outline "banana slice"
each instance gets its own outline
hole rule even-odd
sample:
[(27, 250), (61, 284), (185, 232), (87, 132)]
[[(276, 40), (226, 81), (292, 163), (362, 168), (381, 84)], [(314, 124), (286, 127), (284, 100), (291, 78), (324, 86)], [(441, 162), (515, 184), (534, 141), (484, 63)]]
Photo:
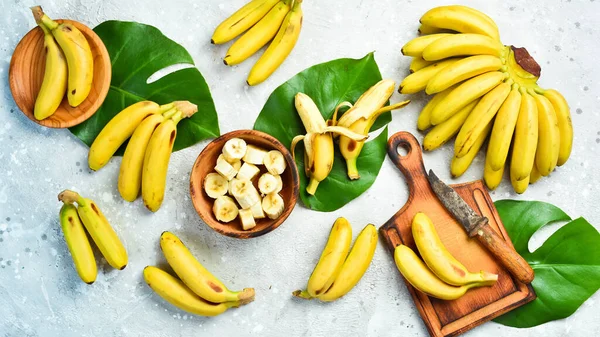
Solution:
[(258, 183), (258, 187), (260, 192), (264, 195), (266, 195), (275, 192), (279, 186), (279, 182), (277, 178), (273, 175), (269, 173), (265, 173), (259, 178)]
[(250, 208), (251, 211), (254, 218), (257, 219), (262, 219), (266, 217), (262, 207), (262, 201), (259, 201)]
[(241, 166), (236, 177), (237, 179), (244, 180), (250, 180), (250, 181), (255, 178), (254, 177), (260, 173), (260, 169), (256, 166), (253, 164), (246, 162), (244, 162)]
[(210, 173), (205, 176), (204, 182), (204, 188), (207, 195), (211, 198), (216, 199), (217, 197), (225, 195), (228, 191), (228, 182), (226, 178), (217, 173)]
[(248, 145), (246, 151), (246, 153), (243, 158), (243, 161), (249, 163), (256, 165), (263, 165), (263, 162), (265, 157), (267, 153), (267, 151), (263, 149), (253, 145)]
[(271, 150), (273, 151), (269, 151), (265, 157), (263, 162), (268, 171), (273, 175), (279, 175), (283, 173), (286, 168), (286, 162), (284, 157), (281, 152), (276, 150)]
[(228, 140), (223, 147), (222, 152), (225, 159), (231, 163), (242, 159), (246, 153), (247, 148), (247, 144), (243, 139), (237, 138), (233, 138)]
[(233, 221), (238, 215), (239, 211), (235, 202), (231, 197), (227, 196), (220, 196), (216, 198), (216, 199), (213, 205), (213, 212), (217, 220), (227, 223)]
[(278, 184), (277, 187), (274, 192), (277, 193), (279, 193), (283, 188), (283, 184), (282, 179), (280, 175), (274, 175), (274, 176), (277, 180)]
[(251, 209), (243, 209), (239, 211), (239, 216), (244, 230), (248, 230), (254, 228), (256, 225)]
[(260, 196), (257, 190), (253, 185), (251, 181), (247, 180), (233, 179), (229, 185), (229, 192), (238, 202), (242, 209), (247, 209), (251, 208), (254, 204), (260, 201)]
[(271, 219), (276, 219), (283, 213), (284, 207), (284, 202), (282, 198), (278, 193), (272, 193), (267, 195), (263, 198), (262, 207), (267, 216)]
[(223, 154), (220, 154), (217, 159), (217, 163), (220, 161), (225, 161), (231, 165), (237, 170), (235, 171), (239, 171), (242, 165), (242, 164), (241, 160), (228, 161)]
[(217, 160), (217, 164), (214, 168), (214, 170), (222, 176), (229, 181), (231, 181), (235, 177), (238, 172), (239, 171), (235, 169), (235, 167), (225, 160)]

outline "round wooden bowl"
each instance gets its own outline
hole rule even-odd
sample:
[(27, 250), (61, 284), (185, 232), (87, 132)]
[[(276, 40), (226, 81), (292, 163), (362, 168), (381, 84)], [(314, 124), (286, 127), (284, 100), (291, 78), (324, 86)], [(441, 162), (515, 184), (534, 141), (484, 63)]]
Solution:
[(28, 32), (18, 44), (13, 53), (9, 69), (9, 83), (13, 98), (21, 111), (31, 120), (41, 125), (52, 128), (68, 128), (79, 124), (91, 117), (98, 109), (103, 102), (109, 90), (111, 79), (111, 61), (107, 50), (102, 41), (94, 31), (81, 23), (69, 20), (55, 20), (60, 23), (67, 22), (72, 24), (81, 31), (86, 38), (90, 46), (94, 60), (94, 71), (92, 87), (88, 97), (79, 106), (74, 108), (69, 105), (66, 96), (55, 113), (44, 120), (37, 120), (34, 116), (35, 101), (43, 80), (45, 68), (45, 51), (43, 31), (37, 26)]
[[(197, 212), (205, 223), (217, 232), (232, 237), (246, 239), (263, 235), (275, 229), (283, 223), (295, 207), (299, 191), (299, 175), (291, 154), (283, 144), (273, 137), (263, 132), (252, 130), (239, 130), (225, 134), (209, 143), (197, 158), (192, 170), (190, 178), (190, 193), (193, 204)], [(209, 173), (214, 172), (217, 158), (221, 153), (225, 142), (233, 138), (241, 138), (248, 144), (256, 145), (267, 150), (279, 150), (284, 156), (287, 163), (286, 169), (281, 176), (284, 189), (280, 192), (285, 204), (284, 211), (280, 217), (274, 220), (268, 218), (262, 219), (256, 219), (256, 227), (244, 231), (238, 217), (230, 223), (219, 222), (215, 217), (212, 210), (214, 200), (205, 193), (203, 185), (205, 176)], [(255, 187), (259, 175), (267, 171), (264, 166), (260, 166), (261, 172), (254, 181)]]

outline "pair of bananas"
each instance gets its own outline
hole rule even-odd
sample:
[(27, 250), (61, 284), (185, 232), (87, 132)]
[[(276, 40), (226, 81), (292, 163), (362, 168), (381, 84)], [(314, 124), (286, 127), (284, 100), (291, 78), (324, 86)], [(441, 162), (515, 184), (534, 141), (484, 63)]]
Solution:
[(260, 83), (267, 79), (283, 62), (293, 49), (298, 39), (302, 25), (303, 15), (301, 7), (302, 0), (253, 0), (241, 8), (220, 24), (215, 30), (211, 39), (212, 44), (222, 44), (230, 41), (245, 32), (240, 38), (231, 45), (224, 59), (225, 64), (231, 66), (239, 64), (251, 56), (271, 41), (272, 42), (252, 68), (247, 79), (247, 84), (252, 86)]
[(412, 232), (415, 243), (423, 260), (418, 257), (413, 250), (404, 245), (400, 245), (395, 248), (394, 255), (395, 262), (399, 270), (407, 281), (414, 287), (427, 295), (444, 300), (453, 300), (462, 296), (471, 288), (494, 285), (499, 275), (482, 271), (475, 273), (469, 272), (464, 265), (454, 258), (442, 243), (431, 220), (423, 213), (417, 213), (414, 217), (412, 223)]
[(510, 176), (514, 191), (522, 193), (541, 176), (547, 176), (558, 166), (563, 165), (569, 157), (572, 148), (573, 132), (569, 107), (564, 97), (557, 90), (541, 88), (536, 84), (542, 70), (525, 49), (502, 45), (499, 37), (498, 28), (492, 19), (477, 10), (465, 6), (453, 5), (433, 8), (422, 16), (419, 30), (423, 35), (408, 42), (402, 49), (403, 54), (414, 58), (410, 66), (411, 74), (404, 79), (400, 86), (400, 93), (409, 94), (424, 90), (429, 95), (434, 95), (420, 113), (417, 124), (419, 130), (429, 130), (423, 141), (424, 150), (435, 150), (456, 135), (451, 171), (452, 175), (457, 177), (465, 172), (484, 143), (489, 137), (484, 173), (485, 184), (493, 190), (500, 184), (512, 144), (512, 156), (510, 160)]
[(253, 288), (246, 288), (241, 291), (231, 291), (224, 284), (201, 265), (177, 236), (169, 232), (163, 232), (160, 238), (160, 246), (166, 259), (178, 278), (157, 267), (151, 266), (145, 267), (143, 272), (144, 278), (149, 287), (170, 304), (190, 313), (203, 316), (216, 316), (230, 308), (248, 304), (254, 300), (255, 292)]
[[(353, 180), (360, 178), (357, 166), (357, 159), (363, 147), (371, 128), (377, 119), (382, 113), (403, 107), (411, 101), (405, 101), (384, 107), (394, 91), (395, 82), (391, 80), (382, 80), (370, 88), (358, 98), (354, 105), (348, 102), (342, 102), (336, 108), (331, 120), (326, 121), (312, 99), (304, 93), (298, 93), (295, 97), (295, 107), (302, 121), (307, 133), (293, 138), (291, 145), (291, 152), (295, 157), (295, 147), (299, 141), (304, 141), (305, 155), (305, 172), (309, 180), (306, 192), (313, 196), (318, 186), (329, 174), (333, 166), (334, 156), (333, 134), (339, 135), (339, 145), (340, 151), (346, 162), (347, 166), (348, 177)], [(338, 112), (341, 107), (350, 107), (338, 121), (337, 116)]]
[(338, 218), (333, 225), (328, 240), (319, 260), (309, 279), (306, 290), (296, 290), (292, 295), (305, 299), (316, 298), (325, 302), (333, 301), (347, 294), (360, 280), (368, 268), (373, 258), (377, 243), (377, 230), (373, 224), (368, 225), (360, 232), (351, 250), (350, 246), (352, 239), (352, 227), (345, 218)]
[(98, 170), (106, 165), (121, 145), (130, 138), (121, 163), (118, 184), (118, 190), (123, 199), (132, 202), (137, 198), (141, 189), (144, 203), (148, 209), (154, 212), (159, 209), (164, 197), (169, 160), (177, 133), (177, 125), (179, 121), (192, 115), (197, 111), (197, 106), (187, 101), (177, 101), (163, 105), (150, 101), (141, 101), (126, 108), (113, 117), (100, 132), (90, 147), (88, 158), (89, 167), (93, 170)]
[(60, 211), (59, 217), (64, 237), (74, 262), (75, 267), (81, 279), (87, 284), (91, 284), (96, 280), (97, 272), (97, 266), (87, 234), (90, 236), (111, 267), (120, 270), (124, 269), (128, 262), (127, 252), (113, 229), (97, 205), (93, 200), (80, 196), (77, 192), (66, 190), (58, 194), (58, 199), (64, 203)]
[(69, 105), (73, 107), (79, 106), (87, 97), (92, 87), (93, 73), (93, 58), (90, 46), (84, 35), (73, 25), (69, 23), (58, 23), (49, 18), (42, 10), (41, 6), (36, 6), (31, 9), (37, 24), (44, 31), (44, 43), (46, 54), (45, 71), (41, 87), (36, 99), (34, 110), (34, 117), (38, 120), (42, 120), (51, 116), (58, 109), (66, 92)]

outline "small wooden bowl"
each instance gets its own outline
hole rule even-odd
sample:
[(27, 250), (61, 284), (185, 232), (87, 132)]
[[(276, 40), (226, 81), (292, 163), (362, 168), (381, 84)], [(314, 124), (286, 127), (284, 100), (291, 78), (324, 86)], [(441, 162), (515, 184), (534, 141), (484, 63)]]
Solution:
[[(263, 235), (275, 229), (283, 223), (295, 207), (299, 191), (299, 177), (297, 169), (291, 154), (283, 144), (273, 137), (263, 132), (252, 130), (239, 130), (225, 134), (209, 143), (197, 158), (192, 170), (190, 178), (190, 193), (193, 204), (197, 212), (206, 224), (219, 233), (232, 237), (246, 239)], [(221, 154), (224, 143), (233, 138), (241, 138), (248, 144), (255, 145), (268, 150), (279, 150), (284, 156), (287, 163), (286, 169), (281, 176), (284, 187), (280, 193), (285, 203), (284, 211), (280, 217), (274, 220), (268, 218), (256, 220), (256, 226), (250, 230), (243, 230), (239, 217), (229, 223), (220, 222), (215, 217), (212, 210), (214, 200), (205, 193), (203, 185), (205, 176), (214, 170), (217, 158)], [(261, 174), (267, 170), (261, 165)]]
[(52, 128), (68, 128), (79, 124), (91, 117), (98, 109), (105, 99), (110, 87), (111, 77), (111, 61), (107, 50), (102, 41), (94, 31), (81, 23), (69, 20), (55, 20), (60, 23), (67, 22), (72, 24), (81, 31), (86, 38), (90, 46), (94, 60), (94, 71), (92, 88), (87, 98), (79, 106), (74, 108), (69, 105), (66, 96), (55, 113), (44, 120), (37, 120), (34, 116), (35, 101), (43, 80), (45, 68), (45, 52), (43, 31), (37, 26), (28, 32), (18, 44), (13, 53), (9, 69), (9, 84), (14, 100), (21, 111), (31, 120), (41, 125)]

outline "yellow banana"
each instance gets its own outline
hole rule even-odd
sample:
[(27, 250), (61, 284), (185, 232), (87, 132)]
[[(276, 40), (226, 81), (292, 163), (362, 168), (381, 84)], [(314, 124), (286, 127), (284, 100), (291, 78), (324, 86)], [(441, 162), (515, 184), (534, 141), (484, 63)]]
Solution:
[[(479, 101), (479, 99), (477, 99), (463, 108), (457, 113), (444, 122), (433, 127), (424, 138), (423, 143), (423, 148), (428, 151), (431, 151), (441, 146), (457, 134), (467, 118)], [(438, 95), (443, 94), (442, 93), (436, 94)]]
[(522, 97), (517, 121), (514, 133), (514, 140), (510, 167), (511, 175), (517, 182), (530, 176), (532, 168), (535, 166), (535, 156), (538, 140), (538, 111), (536, 103), (533, 97), (528, 93), (524, 87), (521, 87), (520, 90)]
[(549, 100), (545, 97), (530, 91), (536, 102), (538, 113), (538, 125), (539, 129), (538, 134), (538, 143), (536, 151), (536, 156), (535, 160), (537, 168), (542, 176), (547, 176), (553, 171), (557, 164), (560, 148), (560, 132), (557, 117), (554, 108)]
[(411, 74), (421, 69), (433, 64), (434, 62), (426, 61), (420, 57), (414, 57), (411, 62), (409, 67), (409, 71)]
[(160, 245), (163, 253), (168, 263), (183, 282), (188, 287), (197, 295), (203, 299), (213, 303), (238, 302), (248, 303), (253, 301), (255, 293), (254, 288), (246, 288), (238, 292), (230, 291), (224, 284), (201, 265), (177, 236), (169, 232), (163, 232), (160, 238)]
[(440, 92), (458, 83), (484, 73), (500, 70), (503, 66), (503, 62), (499, 57), (490, 55), (477, 55), (464, 58), (441, 70), (434, 75), (428, 82), (426, 86), (426, 93), (430, 95), (436, 93)]
[(528, 176), (525, 178), (521, 180), (516, 180), (514, 176), (511, 171), (511, 183), (516, 193), (521, 194), (525, 192), (530, 182), (530, 177)]
[(418, 29), (419, 34), (423, 35), (447, 33), (452, 34), (457, 32), (452, 30), (439, 28), (421, 24)]
[(531, 174), (529, 177), (529, 183), (532, 184), (533, 184), (538, 181), (541, 177), (541, 175), (538, 170), (534, 163), (531, 170)]
[(306, 291), (296, 290), (293, 295), (301, 298), (310, 299), (318, 296), (325, 292), (331, 286), (338, 275), (349, 252), (352, 239), (352, 228), (348, 221), (344, 218), (340, 217), (335, 222), (329, 235), (329, 238), (320, 258), (309, 279)]
[(463, 125), (456, 138), (455, 156), (459, 158), (465, 155), (474, 144), (483, 132), (486, 127), (494, 117), (509, 94), (511, 90), (511, 86), (506, 83), (502, 83), (495, 88), (483, 97), (475, 107)]
[(431, 121), (431, 113), (436, 105), (451, 93), (450, 92), (457, 87), (453, 86), (439, 93), (434, 95), (432, 99), (424, 106), (419, 115), (417, 122), (417, 128), (422, 131), (427, 129), (432, 126)]
[(454, 91), (450, 94), (433, 109), (431, 113), (431, 122), (434, 126), (445, 121), (467, 105), (473, 101), (486, 94), (498, 85), (504, 80), (506, 75), (501, 72), (489, 72), (470, 79), (458, 85)]
[(504, 171), (504, 165), (498, 170), (493, 170), (490, 165), (490, 159), (487, 155), (484, 166), (484, 180), (487, 187), (491, 190), (495, 190), (500, 183), (501, 183)]
[(414, 287), (418, 290), (430, 296), (444, 300), (452, 300), (457, 299), (464, 295), (468, 289), (476, 287), (492, 285), (495, 281), (487, 283), (472, 283), (458, 287), (450, 285), (444, 282), (436, 276), (414, 252), (412, 249), (404, 245), (400, 245), (395, 248), (394, 255), (394, 259), (397, 267), (406, 280)]
[(224, 312), (231, 307), (237, 307), (242, 304), (240, 302), (210, 303), (194, 294), (183, 282), (166, 272), (154, 266), (146, 266), (143, 272), (145, 281), (152, 290), (169, 303), (180, 309), (193, 314), (203, 316), (216, 316)]
[(448, 6), (440, 6), (432, 9), (427, 12), (421, 17), (420, 22), (423, 25), (440, 29), (448, 29), (462, 33), (472, 33), (486, 35), (496, 40), (500, 40), (498, 28), (486, 15), (474, 9), (464, 6), (454, 5)]
[(498, 275), (482, 271), (475, 273), (469, 272), (463, 264), (456, 260), (443, 244), (437, 233), (433, 223), (426, 214), (419, 212), (413, 217), (412, 224), (412, 232), (415, 243), (421, 256), (431, 271), (443, 281), (451, 285), (460, 286), (476, 282), (493, 282), (498, 279)]
[(573, 137), (573, 128), (570, 113), (570, 109), (566, 100), (559, 92), (553, 89), (543, 90), (543, 96), (547, 98), (554, 108), (557, 118), (560, 136), (560, 145), (557, 166), (562, 166), (569, 158), (572, 149)]
[(54, 114), (60, 105), (66, 92), (67, 84), (67, 63), (64, 54), (57, 44), (52, 34), (48, 28), (39, 21), (38, 26), (44, 31), (44, 43), (46, 54), (45, 69), (44, 76), (40, 90), (37, 96), (34, 108), (34, 117), (40, 121)]
[[(452, 57), (470, 55), (489, 55), (501, 57), (504, 47), (500, 42), (484, 35), (478, 34), (447, 34), (441, 38), (436, 39), (421, 50), (422, 58), (428, 61), (435, 61)], [(436, 35), (427, 35), (431, 37)]]
[(63, 23), (59, 24), (51, 19), (42, 11), (41, 7), (37, 6), (32, 8), (33, 13), (36, 18), (36, 22), (42, 22), (52, 33), (58, 44), (61, 48), (67, 61), (68, 75), (68, 83), (67, 98), (69, 103), (72, 107), (76, 107), (82, 103), (87, 97), (92, 87), (94, 61), (90, 46), (84, 35), (73, 25), (69, 23)]
[(253, 26), (271, 10), (280, 0), (253, 0), (234, 13), (220, 24), (217, 27), (214, 32), (211, 39), (211, 43), (216, 44), (223, 44), (233, 39)]
[(328, 302), (333, 301), (347, 294), (360, 280), (368, 268), (374, 255), (377, 243), (377, 231), (374, 225), (368, 224), (361, 232), (356, 239), (354, 244), (343, 265), (338, 275), (329, 289), (323, 294), (317, 297), (322, 301)]
[(65, 190), (59, 194), (58, 198), (65, 203), (73, 204), (77, 202), (77, 209), (79, 217), (83, 223), (87, 231), (98, 248), (109, 264), (111, 266), (116, 269), (121, 270), (125, 268), (128, 262), (128, 257), (125, 248), (116, 233), (107, 220), (94, 201), (90, 199), (82, 197), (77, 193), (69, 190)]
[(303, 19), (303, 13), (301, 7), (302, 0), (295, 0), (292, 10), (286, 16), (277, 34), (267, 49), (252, 68), (247, 79), (247, 84), (252, 86), (260, 83), (267, 79), (284, 61), (294, 47), (299, 37)]
[(231, 66), (239, 64), (255, 53), (275, 37), (281, 25), (291, 8), (291, 0), (281, 0), (261, 19), (243, 35), (230, 46), (224, 59), (224, 64)]
[(498, 170), (503, 167), (504, 167), (515, 129), (520, 110), (521, 102), (521, 95), (519, 92), (518, 85), (514, 84), (511, 91), (499, 110), (494, 123), (487, 151), (487, 155), (486, 158), (489, 158), (489, 165), (492, 170)]
[[(469, 167), (482, 146), (492, 128), (492, 124), (489, 122), (480, 136), (467, 153), (467, 154), (459, 158), (454, 156), (451, 162), (451, 173), (453, 177), (458, 177), (462, 175)], [(455, 148), (456, 150), (456, 143)]]
[(445, 68), (458, 62), (461, 59), (449, 59), (434, 63), (415, 72), (406, 77), (401, 83), (398, 91), (402, 94), (410, 94), (418, 92), (425, 89), (430, 80), (440, 71)]
[(93, 252), (82, 223), (78, 215), (76, 207), (72, 204), (66, 203), (61, 208), (59, 216), (64, 237), (68, 248), (73, 259), (74, 264), (78, 274), (83, 281), (88, 284), (92, 284), (96, 280), (97, 272), (97, 267)]
[(434, 34), (421, 36), (413, 39), (404, 45), (401, 50), (402, 54), (406, 56), (411, 56), (416, 58), (420, 57), (424, 49), (429, 45), (435, 41), (444, 37), (451, 36), (455, 34), (439, 33), (441, 34)]

